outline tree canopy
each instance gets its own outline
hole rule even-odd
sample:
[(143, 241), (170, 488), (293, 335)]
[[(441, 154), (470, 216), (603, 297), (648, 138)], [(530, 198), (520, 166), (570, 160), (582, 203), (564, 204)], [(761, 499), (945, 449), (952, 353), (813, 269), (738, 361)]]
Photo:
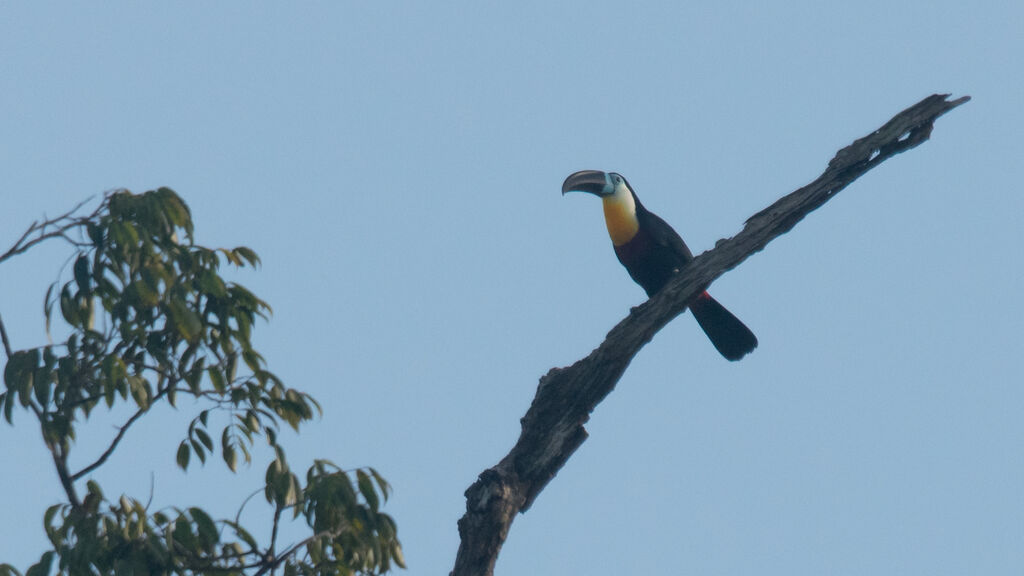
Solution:
[[(374, 468), (346, 470), (324, 459), (314, 461), (302, 479), (290, 467), (277, 433), (282, 422), (296, 430), (321, 412), (314, 397), (283, 384), (251, 342), (256, 320), (269, 317), (271, 306), (240, 284), (223, 278), (222, 266), (257, 267), (261, 260), (250, 248), (214, 249), (197, 244), (190, 210), (180, 196), (167, 187), (138, 194), (123, 190), (107, 193), (90, 213), (80, 205), (58, 217), (33, 223), (0, 258), (0, 264), (46, 241), (64, 242), (72, 249), (70, 274), (60, 275), (44, 294), (44, 320), (50, 344), (15, 350), (1, 318), (0, 329), (6, 360), (0, 403), (6, 421), (13, 424), (15, 411), (26, 412), (37, 420), (67, 500), (46, 509), (43, 523), (52, 548), (23, 574), (34, 576), (49, 574), (268, 574), (378, 574), (404, 564), (395, 521), (380, 509), (391, 487)], [(200, 507), (183, 505), (158, 511), (131, 495), (107, 496), (94, 477), (136, 423), (162, 401), (174, 407), (182, 396), (194, 398), (199, 406), (173, 456), (182, 470), (217, 453), (231, 471), (254, 459), (253, 443), (264, 442), (272, 449), (262, 493), (273, 514), (270, 540), (262, 543), (237, 518), (216, 520)], [(68, 464), (77, 434), (99, 407), (114, 410), (122, 406), (131, 411), (105, 449), (79, 470)], [(298, 542), (279, 543), (278, 526), (285, 515), (304, 520), (309, 535)], [(0, 576), (23, 573), (12, 566), (0, 563)], [(213, 412), (227, 413), (229, 418), (209, 418)]]

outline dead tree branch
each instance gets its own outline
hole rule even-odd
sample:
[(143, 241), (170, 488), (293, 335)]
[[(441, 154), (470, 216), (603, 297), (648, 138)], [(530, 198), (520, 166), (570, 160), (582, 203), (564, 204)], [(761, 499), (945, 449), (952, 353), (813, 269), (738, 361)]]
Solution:
[(457, 523), (461, 540), (452, 576), (490, 576), (515, 514), (525, 511), (588, 436), (584, 426), (596, 405), (610, 393), (634, 356), (663, 327), (686, 309), (687, 302), (723, 274), (792, 228), (809, 213), (819, 207), (860, 176), (887, 159), (919, 145), (930, 137), (935, 119), (970, 99), (968, 95), (949, 102), (948, 95), (932, 95), (898, 114), (880, 128), (839, 151), (819, 178), (752, 216), (738, 235), (718, 242), (715, 248), (696, 257), (694, 261), (653, 298), (636, 308), (609, 332), (604, 342), (587, 357), (566, 368), (554, 368), (541, 378), (531, 407), (521, 420), (522, 434), (513, 448), (498, 464), (484, 471), (466, 492), (467, 512)]

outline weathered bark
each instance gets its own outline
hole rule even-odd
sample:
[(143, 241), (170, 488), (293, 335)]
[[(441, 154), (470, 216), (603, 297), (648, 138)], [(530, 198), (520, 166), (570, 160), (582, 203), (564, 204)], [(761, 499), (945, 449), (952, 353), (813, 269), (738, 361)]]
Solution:
[(839, 151), (821, 176), (748, 219), (742, 231), (732, 238), (718, 241), (715, 248), (698, 256), (659, 293), (635, 309), (609, 332), (601, 346), (568, 368), (554, 368), (541, 378), (533, 403), (521, 421), (522, 433), (514, 447), (497, 465), (484, 471), (466, 493), (468, 510), (458, 524), (461, 541), (452, 576), (492, 576), (495, 562), (515, 515), (524, 512), (587, 437), (584, 426), (596, 405), (612, 390), (634, 356), (660, 329), (685, 310), (688, 301), (723, 274), (788, 230), (860, 176), (892, 156), (921, 144), (930, 137), (935, 119), (968, 100), (967, 96), (948, 102), (948, 95), (932, 95), (897, 115), (880, 128)]

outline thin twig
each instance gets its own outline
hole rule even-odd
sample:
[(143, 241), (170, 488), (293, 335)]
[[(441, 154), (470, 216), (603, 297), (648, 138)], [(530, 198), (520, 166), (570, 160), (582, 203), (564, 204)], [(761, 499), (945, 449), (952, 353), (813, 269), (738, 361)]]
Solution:
[[(127, 420), (125, 424), (120, 427), (117, 434), (108, 447), (100, 456), (96, 461), (71, 476), (71, 481), (76, 481), (104, 464), (114, 451), (127, 432), (130, 426), (136, 422), (139, 418), (149, 410), (149, 407), (145, 408), (141, 408)], [(166, 393), (167, 389), (164, 389), (153, 397), (149, 405), (150, 407)]]
[(0, 318), (0, 339), (2, 339), (2, 343), (7, 357), (9, 360), (12, 356), (13, 352), (6, 329), (1, 316)]
[(252, 576), (261, 576), (275, 569), (287, 560), (291, 556), (297, 552), (301, 548), (307, 545), (316, 539), (326, 536), (333, 538), (337, 537), (337, 533), (332, 531), (324, 531), (312, 535), (292, 545), (279, 555), (271, 558), (270, 562), (266, 564)]
[(260, 493), (264, 491), (264, 488), (259, 488), (250, 494), (243, 502), (240, 506), (235, 518), (235, 524), (240, 526), (240, 518), (241, 514), (246, 506), (250, 500)]
[(120, 427), (116, 436), (108, 447), (96, 461), (71, 476), (71, 480), (77, 480), (104, 464), (113, 452), (126, 433), (129, 427), (148, 411), (144, 409), (139, 409), (125, 424)]
[[(33, 222), (19, 238), (14, 245), (0, 256), (0, 263), (16, 255), (23, 253), (34, 246), (48, 239), (56, 237), (63, 237), (70, 242), (77, 245), (79, 242), (67, 236), (66, 232), (71, 229), (83, 225), (97, 215), (102, 210), (103, 204), (87, 217), (73, 217), (85, 204), (91, 201), (93, 197), (89, 197), (76, 205), (72, 209), (57, 217), (41, 221)], [(27, 238), (38, 231), (39, 236), (30, 240)], [(53, 230), (46, 232), (49, 227), (57, 227)], [(57, 225), (65, 220), (69, 222)]]

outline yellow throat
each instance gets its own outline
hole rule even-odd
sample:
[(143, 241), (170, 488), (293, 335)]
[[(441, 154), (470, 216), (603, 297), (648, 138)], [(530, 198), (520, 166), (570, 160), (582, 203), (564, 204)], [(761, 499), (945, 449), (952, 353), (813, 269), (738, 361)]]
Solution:
[(618, 186), (614, 195), (608, 196), (602, 198), (605, 219), (610, 238), (615, 246), (620, 246), (630, 241), (637, 233), (639, 225), (636, 213), (636, 206), (631, 193), (625, 186)]

